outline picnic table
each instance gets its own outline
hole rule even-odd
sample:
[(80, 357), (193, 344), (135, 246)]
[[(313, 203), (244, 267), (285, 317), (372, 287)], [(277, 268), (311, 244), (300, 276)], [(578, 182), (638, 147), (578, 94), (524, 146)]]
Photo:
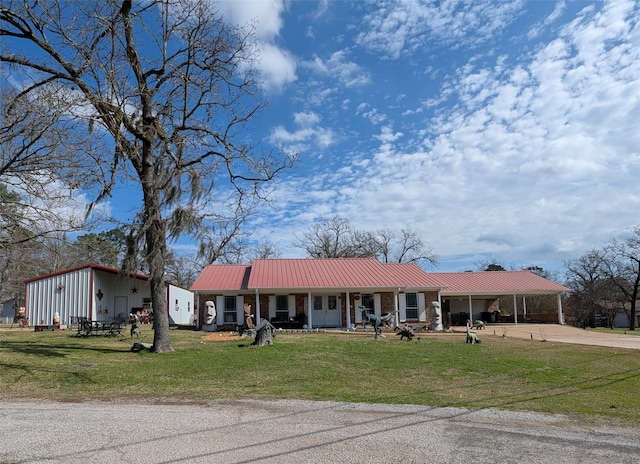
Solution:
[(110, 322), (83, 320), (79, 320), (76, 336), (81, 336), (86, 337), (95, 335), (114, 336), (120, 335), (122, 330), (122, 323), (118, 321)]

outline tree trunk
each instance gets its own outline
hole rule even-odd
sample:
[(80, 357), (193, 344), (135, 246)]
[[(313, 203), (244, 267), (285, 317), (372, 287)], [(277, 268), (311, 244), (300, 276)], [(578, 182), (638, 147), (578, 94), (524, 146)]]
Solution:
[(161, 213), (160, 190), (156, 183), (153, 167), (153, 154), (150, 146), (143, 148), (143, 168), (140, 175), (142, 181), (144, 201), (143, 224), (145, 230), (146, 246), (146, 259), (149, 270), (149, 279), (154, 320), (154, 334), (153, 353), (174, 352), (170, 339), (167, 294), (166, 284), (164, 278), (166, 250), (166, 224), (163, 220)]

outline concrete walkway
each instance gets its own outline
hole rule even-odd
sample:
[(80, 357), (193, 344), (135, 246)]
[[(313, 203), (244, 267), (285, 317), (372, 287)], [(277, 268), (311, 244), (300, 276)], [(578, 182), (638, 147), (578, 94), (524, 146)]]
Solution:
[[(633, 349), (640, 349), (640, 332), (636, 331), (638, 335), (597, 332), (566, 325), (552, 324), (535, 324), (523, 323), (521, 324), (488, 324), (485, 329), (472, 331), (481, 336), (502, 336), (527, 339), (551, 341), (555, 342), (602, 346)], [(465, 327), (454, 327), (454, 332), (465, 332)]]

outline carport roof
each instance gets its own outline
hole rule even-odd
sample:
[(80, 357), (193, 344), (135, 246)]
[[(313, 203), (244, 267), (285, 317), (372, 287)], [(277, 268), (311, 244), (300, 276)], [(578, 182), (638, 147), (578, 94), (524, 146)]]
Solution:
[(571, 290), (564, 286), (529, 271), (489, 271), (473, 272), (429, 273), (441, 282), (447, 287), (441, 291), (443, 296), (466, 295), (534, 295), (557, 294)]

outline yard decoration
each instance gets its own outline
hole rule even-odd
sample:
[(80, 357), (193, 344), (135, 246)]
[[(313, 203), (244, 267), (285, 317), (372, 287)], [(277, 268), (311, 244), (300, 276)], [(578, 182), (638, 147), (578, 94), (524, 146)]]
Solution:
[(217, 329), (216, 322), (216, 316), (217, 314), (215, 304), (213, 301), (205, 301), (205, 312), (204, 319), (203, 330), (209, 332), (215, 331)]
[(406, 337), (410, 342), (415, 335), (414, 331), (411, 325), (405, 324), (405, 325), (402, 329), (396, 328), (397, 331), (396, 335), (400, 335), (402, 340)]
[(269, 344), (269, 345), (273, 344), (273, 339), (275, 336), (275, 328), (268, 320), (264, 320), (255, 328), (256, 332), (255, 341), (251, 344), (260, 347)]
[(136, 335), (138, 339), (141, 334), (140, 328), (136, 322), (133, 322), (130, 329), (130, 335), (132, 338), (135, 334)]
[(471, 324), (469, 320), (467, 320), (466, 327), (466, 343), (476, 344), (480, 344), (481, 340), (479, 339), (475, 333), (470, 332), (470, 330)]
[(485, 328), (486, 325), (484, 321), (480, 320), (475, 320), (477, 321), (474, 321), (473, 325), (475, 328), (480, 330)]
[(443, 331), (442, 315), (441, 308), (439, 301), (432, 301), (430, 304), (430, 309), (431, 323), (429, 326), (429, 330), (436, 331)]
[(251, 313), (251, 304), (244, 304), (243, 308), (244, 316), (244, 322), (239, 331), (239, 336), (243, 336), (246, 333), (250, 335), (255, 333), (256, 329), (254, 328), (253, 317)]
[(133, 352), (137, 353), (142, 351), (147, 350), (151, 351), (153, 347), (152, 344), (136, 342), (132, 345), (131, 350), (131, 352)]
[(365, 326), (370, 323), (373, 325), (375, 334), (374, 337), (377, 341), (378, 336), (381, 335), (382, 330), (381, 327), (382, 323), (384, 322), (388, 324), (388, 321), (394, 316), (395, 312), (390, 312), (383, 316), (379, 316), (367, 312), (367, 308), (363, 306), (360, 306), (361, 311), (367, 320), (364, 325)]

